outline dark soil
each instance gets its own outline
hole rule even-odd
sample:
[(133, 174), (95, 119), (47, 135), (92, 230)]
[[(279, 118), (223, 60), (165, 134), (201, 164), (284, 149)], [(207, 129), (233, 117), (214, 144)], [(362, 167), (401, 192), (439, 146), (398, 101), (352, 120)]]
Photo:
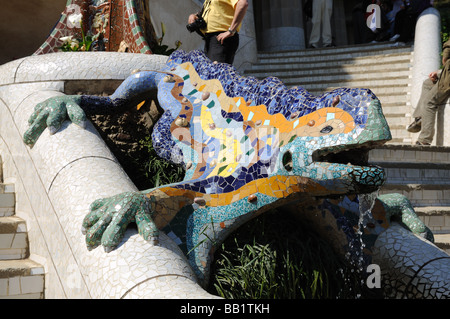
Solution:
[(93, 115), (90, 119), (108, 146), (130, 178), (140, 190), (148, 189), (152, 187), (145, 175), (145, 164), (149, 159), (149, 155), (147, 147), (141, 143), (148, 136), (150, 136), (154, 125), (163, 112), (155, 100), (149, 100), (137, 110), (137, 107), (130, 107), (128, 111), (122, 113), (110, 115)]

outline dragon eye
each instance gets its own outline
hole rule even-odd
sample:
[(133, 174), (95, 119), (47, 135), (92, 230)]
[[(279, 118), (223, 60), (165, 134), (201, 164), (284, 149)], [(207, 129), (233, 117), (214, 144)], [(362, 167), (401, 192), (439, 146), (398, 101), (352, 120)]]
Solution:
[(324, 133), (325, 134), (330, 133), (333, 129), (333, 127), (328, 125), (321, 129), (320, 133)]

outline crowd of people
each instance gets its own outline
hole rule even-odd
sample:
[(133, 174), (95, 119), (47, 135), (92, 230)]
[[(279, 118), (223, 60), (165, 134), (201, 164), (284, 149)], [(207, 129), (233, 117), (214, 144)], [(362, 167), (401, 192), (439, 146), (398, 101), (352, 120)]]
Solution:
[[(413, 39), (417, 18), (423, 11), (433, 5), (433, 0), (361, 0), (354, 7), (352, 12), (354, 36), (354, 44), (389, 41), (409, 42)], [(211, 59), (232, 64), (235, 53), (239, 45), (239, 36), (238, 32), (248, 7), (248, 0), (205, 0), (201, 11), (190, 15), (188, 19), (188, 28), (191, 32), (196, 31), (205, 39), (205, 52)], [(311, 18), (312, 27), (308, 48), (318, 48), (320, 44), (325, 47), (335, 46), (332, 40), (331, 18), (333, 10), (333, 0), (305, 0), (304, 13)]]
[[(426, 9), (433, 5), (433, 1), (427, 0), (362, 0), (353, 9), (354, 39), (356, 44), (388, 41), (409, 42), (413, 40), (416, 22), (419, 15)], [(379, 13), (374, 11), (379, 9)]]
[[(409, 42), (413, 39), (416, 21), (418, 17), (424, 10), (433, 5), (433, 0), (362, 0), (355, 5), (352, 12), (354, 39), (355, 44), (389, 41)], [(311, 19), (312, 27), (308, 48), (318, 48), (321, 42), (323, 47), (328, 47), (335, 46), (332, 41), (331, 21), (331, 17), (333, 9), (333, 0), (306, 0), (304, 8), (305, 14)]]

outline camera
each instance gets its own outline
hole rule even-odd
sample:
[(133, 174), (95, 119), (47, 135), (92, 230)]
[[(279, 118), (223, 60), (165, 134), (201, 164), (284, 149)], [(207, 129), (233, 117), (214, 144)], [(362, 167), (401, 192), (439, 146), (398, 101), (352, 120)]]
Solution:
[(201, 29), (205, 29), (206, 27), (206, 21), (200, 16), (196, 16), (198, 17), (193, 23), (189, 24), (186, 26), (188, 31), (192, 33), (193, 32), (200, 32)]

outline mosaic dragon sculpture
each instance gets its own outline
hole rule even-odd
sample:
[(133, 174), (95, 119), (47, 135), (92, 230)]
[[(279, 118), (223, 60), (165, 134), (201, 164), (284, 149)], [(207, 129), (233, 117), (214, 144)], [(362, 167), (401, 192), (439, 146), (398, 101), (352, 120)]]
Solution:
[(358, 197), (351, 194), (374, 193), (385, 181), (384, 169), (367, 164), (367, 154), (370, 149), (391, 139), (390, 131), (382, 112), (380, 102), (370, 90), (342, 88), (315, 97), (300, 87), (287, 88), (276, 78), (269, 77), (263, 80), (238, 75), (232, 66), (209, 61), (199, 50), (188, 53), (178, 50), (171, 55), (163, 71), (139, 71), (129, 76), (112, 95), (106, 97), (81, 95), (55, 97), (37, 105), (29, 120), (30, 126), (24, 136), (25, 143), (32, 146), (46, 127), (54, 134), (66, 119), (83, 127), (87, 114), (117, 112), (147, 99), (149, 92), (157, 88), (159, 104), (165, 111), (152, 132), (152, 144), (161, 157), (184, 166), (187, 172), (183, 181), (135, 193), (126, 193), (95, 201), (83, 222), (87, 248), (92, 249), (101, 245), (109, 252), (121, 242), (125, 230), (131, 222), (135, 222), (140, 234), (151, 243), (157, 243), (159, 231), (163, 231), (176, 242), (186, 254), (201, 283), (207, 282), (214, 245), (222, 242), (227, 235), (244, 223), (264, 211), (285, 205), (303, 206), (311, 199), (320, 199), (317, 205), (321, 211), (332, 215), (341, 232), (345, 233), (347, 246), (360, 242), (356, 229), (363, 235), (366, 242), (364, 250), (370, 251), (370, 245), (381, 232), (388, 228), (393, 215), (413, 232), (432, 240), (432, 234), (418, 218), (407, 199), (398, 194), (379, 196), (375, 202), (382, 208), (375, 211), (362, 224)]

